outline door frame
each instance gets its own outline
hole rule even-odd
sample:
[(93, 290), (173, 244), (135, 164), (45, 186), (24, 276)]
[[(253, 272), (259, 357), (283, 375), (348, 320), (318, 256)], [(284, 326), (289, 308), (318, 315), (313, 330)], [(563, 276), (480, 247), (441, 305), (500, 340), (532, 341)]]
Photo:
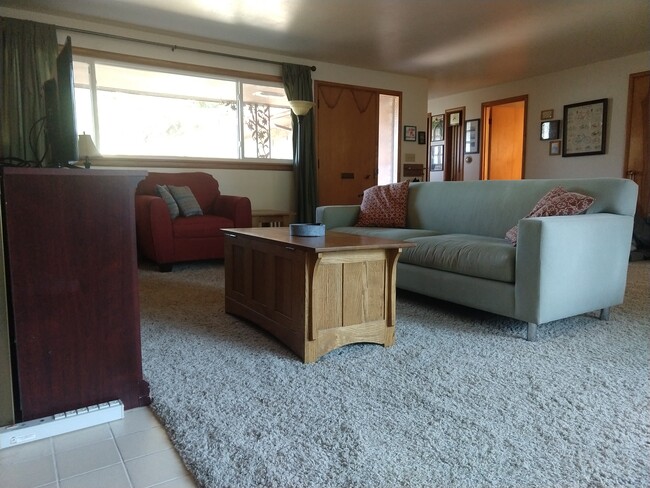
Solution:
[(491, 134), (490, 110), (495, 106), (504, 105), (516, 102), (524, 102), (523, 121), (522, 146), (521, 174), (523, 179), (525, 178), (526, 158), (527, 122), (528, 99), (528, 95), (522, 95), (481, 103), (481, 110), (482, 125), (481, 129), (480, 180), (487, 180), (489, 150)]

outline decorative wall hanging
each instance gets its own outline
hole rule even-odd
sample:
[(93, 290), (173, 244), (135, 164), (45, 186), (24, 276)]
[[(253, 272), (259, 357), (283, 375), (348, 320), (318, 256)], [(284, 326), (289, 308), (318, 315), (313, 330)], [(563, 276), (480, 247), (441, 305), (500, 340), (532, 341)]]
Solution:
[(579, 103), (564, 106), (563, 146), (562, 153), (563, 157), (605, 154), (607, 112), (608, 102), (607, 98)]

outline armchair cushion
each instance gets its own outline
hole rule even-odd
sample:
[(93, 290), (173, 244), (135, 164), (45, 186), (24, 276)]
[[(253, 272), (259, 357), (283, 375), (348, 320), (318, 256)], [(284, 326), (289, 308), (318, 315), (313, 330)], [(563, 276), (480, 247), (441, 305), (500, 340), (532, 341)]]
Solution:
[(203, 215), (203, 212), (189, 186), (182, 186), (182, 187), (170, 185), (168, 187), (169, 191), (178, 205), (181, 215), (185, 217)]
[(164, 201), (168, 207), (171, 219), (175, 219), (180, 215), (180, 211), (177, 202), (169, 191), (166, 185), (156, 185), (156, 192)]

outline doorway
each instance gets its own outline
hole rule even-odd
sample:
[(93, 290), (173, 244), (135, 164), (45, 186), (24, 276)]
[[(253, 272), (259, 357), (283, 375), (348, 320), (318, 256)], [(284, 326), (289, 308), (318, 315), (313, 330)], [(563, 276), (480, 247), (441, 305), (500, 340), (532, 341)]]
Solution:
[(317, 173), (319, 205), (361, 204), (364, 190), (378, 184), (385, 184), (397, 181), (399, 148), (399, 135), (401, 100), (401, 93), (356, 86), (319, 82), (315, 84), (317, 111)]
[(637, 207), (635, 221), (635, 236), (645, 258), (650, 258), (650, 141), (650, 71), (631, 74), (629, 80), (626, 139), (625, 160), (625, 176), (639, 184)]
[(515, 180), (522, 179), (524, 174), (524, 163), (527, 105), (528, 95), (482, 103), (482, 112), (483, 128), (481, 150), (481, 179), (488, 180)]

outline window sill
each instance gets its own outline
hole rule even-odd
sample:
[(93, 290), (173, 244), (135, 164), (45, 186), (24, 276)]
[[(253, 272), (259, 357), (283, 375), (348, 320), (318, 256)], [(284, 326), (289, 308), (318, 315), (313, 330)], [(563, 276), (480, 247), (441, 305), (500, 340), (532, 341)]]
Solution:
[(292, 171), (293, 167), (291, 161), (283, 162), (260, 162), (236, 160), (220, 160), (204, 158), (181, 158), (159, 157), (103, 157), (91, 159), (91, 165), (94, 167), (118, 167), (141, 168), (169, 168), (192, 169), (222, 169), (245, 170), (286, 171)]

